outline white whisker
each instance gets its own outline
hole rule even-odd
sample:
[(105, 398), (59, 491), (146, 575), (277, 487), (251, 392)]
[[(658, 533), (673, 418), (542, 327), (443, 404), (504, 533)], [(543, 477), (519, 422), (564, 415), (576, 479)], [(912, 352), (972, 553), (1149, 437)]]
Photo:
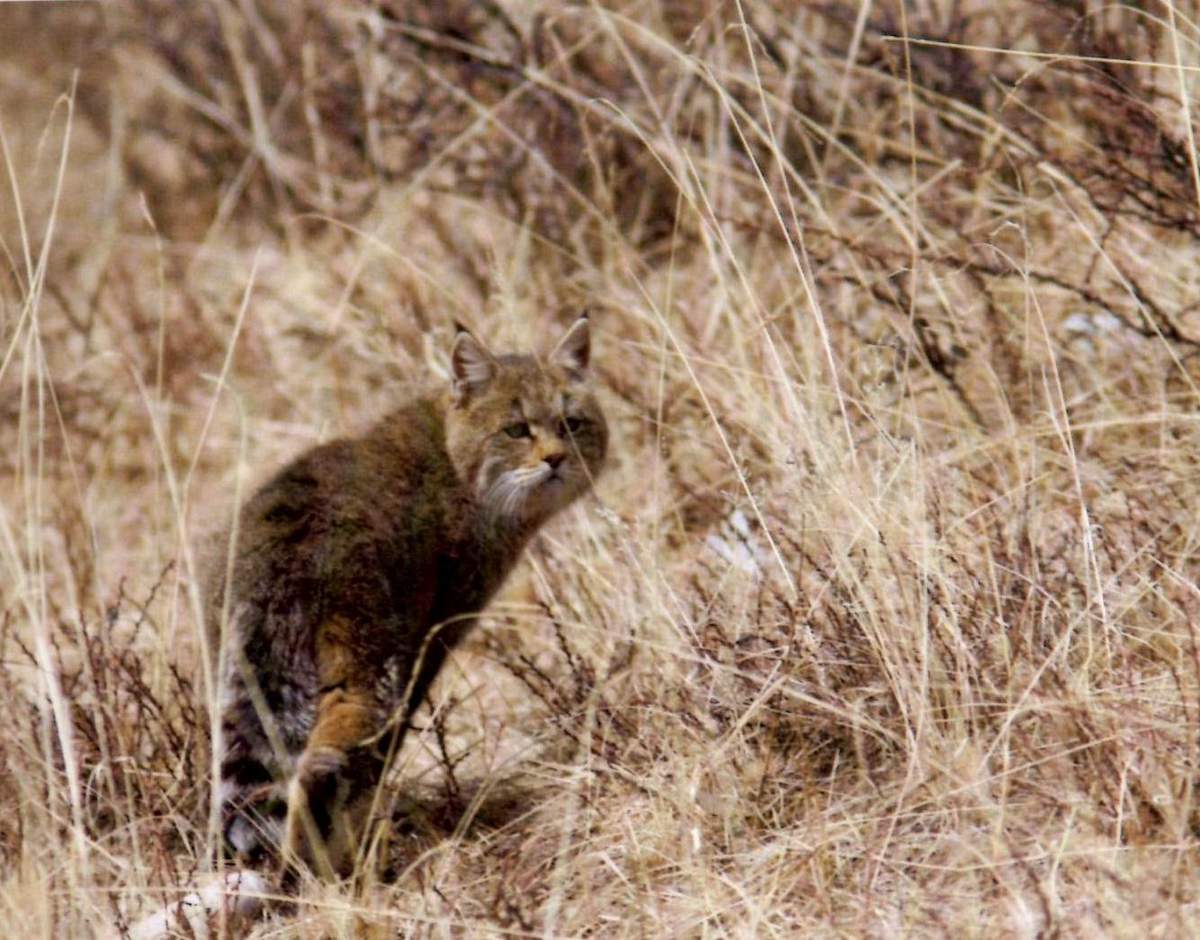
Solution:
[[(491, 472), (504, 459), (499, 455), (491, 455), (483, 460), (476, 472), (476, 486), (482, 488), (485, 482), (488, 478)], [(495, 480), (491, 485), (495, 486)]]
[(519, 514), (536, 488), (548, 478), (552, 472), (548, 466), (540, 465), (533, 467), (519, 467), (501, 473), (486, 490), (483, 500), (489, 507), (494, 515), (511, 518)]

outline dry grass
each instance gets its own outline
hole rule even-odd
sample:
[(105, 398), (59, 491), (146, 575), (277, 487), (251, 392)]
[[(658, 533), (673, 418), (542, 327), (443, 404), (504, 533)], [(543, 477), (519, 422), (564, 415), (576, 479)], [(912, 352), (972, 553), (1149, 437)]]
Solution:
[(435, 707), (389, 783), (398, 803), (354, 886), (312, 886), (257, 928), (255, 936), (1184, 936), (1200, 915), (1195, 779), (1200, 755), (1200, 591), (1196, 588), (1200, 207), (1192, 116), (1200, 43), (1197, 5), (1103, 6), (1037, 0), (796, 4), (784, 0), (609, 2), (349, 2), (330, 9), (275, 0), (0, 5), (0, 239), (0, 641), (1, 921), (7, 936), (84, 936), (117, 929), (186, 890), (211, 864), (209, 680), (199, 665), (190, 542), (269, 470), (314, 441), (360, 427), (439, 368), (455, 317), (500, 346), (528, 346), (584, 306), (592, 309), (616, 453), (596, 498), (544, 535), (481, 631), (439, 682)]

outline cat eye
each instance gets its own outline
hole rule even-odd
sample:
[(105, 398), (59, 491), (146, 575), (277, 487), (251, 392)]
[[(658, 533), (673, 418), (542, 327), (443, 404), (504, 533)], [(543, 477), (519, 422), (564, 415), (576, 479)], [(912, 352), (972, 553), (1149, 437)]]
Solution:
[(517, 439), (531, 436), (530, 427), (527, 422), (519, 422), (506, 426), (503, 430), (510, 438)]
[(569, 417), (560, 422), (560, 434), (567, 435), (573, 435), (578, 433), (584, 428), (587, 423), (586, 419), (578, 417)]

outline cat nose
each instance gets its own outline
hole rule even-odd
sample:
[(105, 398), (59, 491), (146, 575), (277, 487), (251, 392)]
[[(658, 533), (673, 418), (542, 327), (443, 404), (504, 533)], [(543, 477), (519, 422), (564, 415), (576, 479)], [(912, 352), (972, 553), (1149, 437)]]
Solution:
[(565, 453), (552, 453), (544, 456), (543, 461), (549, 465), (551, 469), (557, 469), (560, 464), (564, 461), (566, 456)]

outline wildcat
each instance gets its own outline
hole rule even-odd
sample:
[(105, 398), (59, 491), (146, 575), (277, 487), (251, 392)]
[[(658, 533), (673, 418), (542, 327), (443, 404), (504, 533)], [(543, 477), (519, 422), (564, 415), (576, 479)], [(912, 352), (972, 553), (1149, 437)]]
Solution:
[(495, 355), (461, 326), (454, 340), (449, 386), (401, 406), (359, 437), (328, 442), (299, 456), (252, 496), (210, 553), (202, 588), (210, 648), (218, 651), (220, 804), (225, 841), (237, 858), (251, 862), (273, 855), (293, 872), (303, 865), (329, 878), (345, 865), (356, 809), (371, 794), (447, 655), (502, 584), (529, 539), (545, 521), (588, 490), (603, 464), (607, 446), (607, 425), (590, 387), (588, 319), (585, 315), (573, 323), (550, 356)]

